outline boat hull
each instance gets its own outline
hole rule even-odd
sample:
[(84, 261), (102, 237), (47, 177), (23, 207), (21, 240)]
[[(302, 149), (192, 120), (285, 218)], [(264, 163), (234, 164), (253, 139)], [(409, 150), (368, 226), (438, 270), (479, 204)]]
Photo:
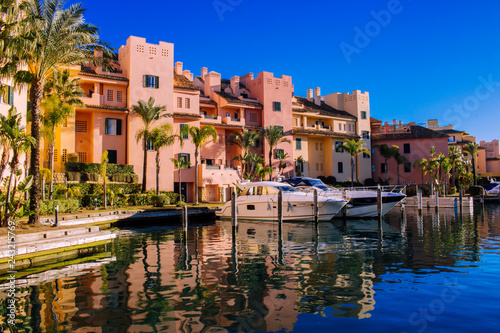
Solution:
[[(372, 218), (378, 216), (377, 205), (377, 201), (376, 192), (368, 196), (360, 197), (362, 196), (352, 198), (347, 207), (346, 217), (351, 218)], [(382, 202), (382, 216), (388, 212), (400, 201), (406, 197), (402, 194), (387, 193), (383, 193)]]

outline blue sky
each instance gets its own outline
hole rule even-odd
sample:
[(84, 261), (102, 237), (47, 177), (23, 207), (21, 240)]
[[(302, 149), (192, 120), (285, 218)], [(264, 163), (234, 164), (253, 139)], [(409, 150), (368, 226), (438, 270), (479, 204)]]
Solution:
[(481, 140), (500, 139), (499, 125), (500, 85), (500, 2), (491, 0), (474, 2), (462, 0), (448, 1), (402, 0), (300, 1), (222, 0), (174, 1), (111, 1), (83, 0), (87, 20), (101, 28), (101, 37), (117, 48), (124, 44), (129, 35), (145, 37), (148, 42), (156, 43), (160, 40), (175, 43), (175, 61), (184, 61), (184, 67), (198, 75), (201, 67), (220, 72), (224, 78), (263, 71), (292, 76), (296, 95), (305, 97), (307, 88), (321, 87), (323, 94), (356, 90), (370, 91), (372, 117), (389, 122), (393, 119), (422, 123), (431, 118), (437, 118), (442, 125), (453, 123), (457, 129), (464, 129)]

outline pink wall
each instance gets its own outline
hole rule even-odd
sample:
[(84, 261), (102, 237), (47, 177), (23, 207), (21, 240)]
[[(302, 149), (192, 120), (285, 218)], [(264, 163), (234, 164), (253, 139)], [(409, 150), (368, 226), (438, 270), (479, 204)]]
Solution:
[[(93, 161), (96, 163), (100, 163), (102, 153), (107, 150), (117, 150), (117, 164), (125, 164), (126, 162), (126, 144), (126, 126), (127, 114), (124, 112), (104, 112), (94, 111), (93, 116), (94, 119), (93, 124)], [(122, 124), (121, 135), (105, 135), (105, 119), (107, 118), (122, 119)]]
[[(408, 182), (420, 184), (422, 178), (420, 169), (413, 166), (414, 161), (424, 158), (429, 159), (430, 157), (430, 149), (433, 145), (436, 150), (436, 154), (442, 153), (448, 156), (448, 147), (447, 138), (429, 139), (392, 140), (374, 140), (372, 146), (386, 144), (390, 147), (393, 145), (399, 146), (401, 152), (411, 164), (411, 172), (408, 173), (404, 172), (404, 166), (400, 165), (400, 183), (408, 184)], [(378, 148), (373, 148), (372, 161), (375, 171), (372, 178), (377, 181), (379, 177), (383, 180), (385, 179), (385, 175), (381, 171), (381, 163), (385, 163), (385, 161), (381, 156)], [(388, 171), (387, 176), (390, 180), (390, 184), (397, 184), (397, 163), (393, 158), (388, 161)], [(404, 144), (406, 143), (410, 143), (410, 154), (403, 154)], [(424, 182), (429, 182), (429, 175), (424, 175)]]

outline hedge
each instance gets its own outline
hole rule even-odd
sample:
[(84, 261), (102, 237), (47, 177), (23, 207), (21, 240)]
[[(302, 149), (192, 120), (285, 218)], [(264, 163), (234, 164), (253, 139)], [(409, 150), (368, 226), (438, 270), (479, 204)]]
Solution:
[[(100, 191), (102, 191), (103, 184), (89, 183), (81, 183), (77, 184), (68, 184), (68, 187), (74, 187), (76, 186), (80, 188), (80, 193), (83, 195), (92, 195), (96, 194)], [(132, 183), (126, 184), (107, 184), (107, 188), (113, 191), (117, 191), (117, 189), (122, 188), (123, 190), (123, 194), (137, 193), (141, 192), (141, 184), (136, 183)]]
[(174, 192), (160, 192), (160, 195), (149, 193), (133, 193), (128, 196), (128, 204), (132, 206), (147, 206), (152, 205), (156, 207), (162, 207), (169, 204), (175, 204), (178, 202), (179, 194)]
[(40, 201), (40, 215), (53, 215), (55, 206), (59, 206), (59, 213), (73, 213), (78, 211), (80, 207), (80, 202), (76, 199), (63, 199), (61, 200), (50, 200)]
[[(67, 172), (92, 173), (99, 173), (100, 164), (96, 163), (71, 162), (66, 162), (65, 166)], [(134, 169), (133, 165), (117, 164), (107, 164), (107, 173), (110, 174), (130, 174), (130, 175), (134, 174)]]
[(469, 192), (471, 196), (479, 196), (483, 193), (483, 189), (484, 190), (482, 186), (476, 185), (478, 186), (471, 186), (470, 185), (468, 193)]

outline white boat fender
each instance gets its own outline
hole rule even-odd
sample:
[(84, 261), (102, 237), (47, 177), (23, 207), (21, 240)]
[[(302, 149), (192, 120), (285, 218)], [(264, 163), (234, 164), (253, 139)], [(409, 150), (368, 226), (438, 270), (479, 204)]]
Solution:
[(270, 203), (268, 201), (267, 210), (271, 210), (272, 208)]
[(287, 209), (287, 211), (290, 211), (292, 208), (292, 204), (291, 206), (290, 202), (288, 202)]

